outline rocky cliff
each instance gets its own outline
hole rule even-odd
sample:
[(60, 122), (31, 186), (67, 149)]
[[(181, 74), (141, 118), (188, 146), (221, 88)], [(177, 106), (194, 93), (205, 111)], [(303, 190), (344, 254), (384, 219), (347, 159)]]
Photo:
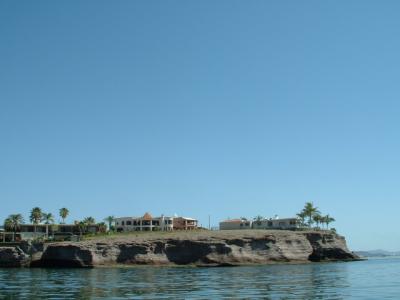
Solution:
[[(141, 264), (156, 265), (181, 265), (214, 266), (252, 264), (287, 263), (358, 260), (358, 256), (348, 250), (344, 237), (330, 232), (309, 231), (305, 232), (254, 230), (242, 231), (220, 231), (188, 232), (134, 234), (96, 239), (79, 242), (71, 242), (51, 243), (44, 246), (26, 250), (14, 249), (15, 253), (10, 253), (10, 249), (0, 248), (0, 266), (12, 266), (13, 257), (19, 261), (24, 261), (20, 265), (26, 265), (27, 254), (32, 258), (30, 265), (44, 267), (89, 267), (120, 264), (127, 265), (137, 265)], [(6, 261), (1, 257), (7, 257)]]

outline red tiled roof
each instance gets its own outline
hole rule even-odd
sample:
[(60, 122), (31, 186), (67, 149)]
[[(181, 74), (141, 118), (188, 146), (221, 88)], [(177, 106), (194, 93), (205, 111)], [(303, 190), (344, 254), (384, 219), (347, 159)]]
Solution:
[(144, 220), (152, 220), (153, 219), (151, 215), (147, 212), (146, 212), (142, 218)]

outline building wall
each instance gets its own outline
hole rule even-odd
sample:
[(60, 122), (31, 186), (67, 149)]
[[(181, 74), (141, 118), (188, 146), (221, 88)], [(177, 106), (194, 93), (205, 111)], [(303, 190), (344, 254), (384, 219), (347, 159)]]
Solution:
[(251, 221), (238, 221), (236, 222), (229, 221), (225, 222), (220, 222), (219, 224), (220, 230), (234, 230), (247, 229), (251, 229)]
[(224, 221), (219, 223), (220, 230), (232, 230), (249, 229), (253, 228), (254, 229), (294, 229), (299, 228), (299, 224), (297, 218), (285, 218), (283, 219), (266, 219), (258, 221), (231, 220)]
[(253, 228), (256, 229), (294, 229), (299, 227), (298, 223), (296, 218), (286, 218), (284, 219), (266, 219), (259, 221), (254, 221), (253, 224)]
[[(81, 234), (81, 229), (78, 225), (74, 224), (36, 224), (38, 225), (30, 224), (21, 224), (17, 232), (21, 237), (22, 240), (31, 240), (36, 238), (45, 237), (52, 237), (63, 234), (68, 234), (79, 235)], [(89, 225), (85, 227), (85, 232), (82, 232), (83, 234), (90, 233), (96, 233), (100, 231), (99, 225)]]
[(115, 226), (117, 231), (129, 232), (130, 231), (169, 231), (173, 230), (173, 218), (169, 217), (161, 216), (163, 217), (152, 218), (151, 220), (140, 218), (129, 217), (117, 218), (115, 220)]
[(173, 226), (174, 230), (192, 230), (197, 228), (197, 220), (192, 219), (188, 218), (180, 217), (175, 217), (177, 218), (173, 218)]

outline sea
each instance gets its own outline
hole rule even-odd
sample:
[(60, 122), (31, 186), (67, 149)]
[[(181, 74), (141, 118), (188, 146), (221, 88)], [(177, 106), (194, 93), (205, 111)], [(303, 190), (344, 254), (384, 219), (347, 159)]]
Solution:
[(158, 267), (150, 266), (128, 267), (105, 267), (89, 269), (46, 269), (42, 268), (24, 269), (0, 269), (0, 299), (400, 299), (400, 258), (372, 258), (365, 261), (329, 263), (319, 263), (291, 265), (286, 264), (255, 266), (201, 268), (197, 267)]

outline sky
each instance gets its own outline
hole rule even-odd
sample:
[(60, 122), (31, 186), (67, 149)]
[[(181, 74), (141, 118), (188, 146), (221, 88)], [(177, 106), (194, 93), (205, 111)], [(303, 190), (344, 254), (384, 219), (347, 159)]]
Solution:
[(209, 215), (212, 227), (225, 218), (264, 216), (294, 217), (308, 200), (337, 220), (333, 225), (347, 240), (352, 250), (384, 249), (400, 251), (400, 234), (397, 223), (400, 206), (399, 174), (400, 170), (400, 84), (400, 22), (398, 1), (175, 1), (19, 1), (3, 0), (0, 6), (0, 223), (11, 213), (22, 213), (27, 221), (30, 209), (37, 206), (58, 216), (59, 207), (67, 207), (70, 211), (69, 222), (91, 216), (100, 222), (107, 216), (140, 216), (146, 213), (195, 217), (207, 228)]

